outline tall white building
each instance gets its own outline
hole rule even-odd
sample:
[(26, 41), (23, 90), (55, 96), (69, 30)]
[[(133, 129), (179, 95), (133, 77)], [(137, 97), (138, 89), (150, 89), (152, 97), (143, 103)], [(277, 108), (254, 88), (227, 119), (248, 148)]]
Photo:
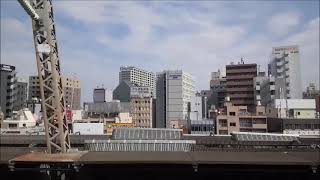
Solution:
[(195, 120), (199, 121), (203, 119), (202, 116), (202, 108), (203, 110), (202, 103), (202, 95), (201, 97), (200, 93), (196, 93), (195, 96), (193, 96), (191, 103), (191, 109), (190, 118), (191, 120)]
[(301, 99), (302, 97), (302, 87), (300, 67), (300, 61), (299, 50), (298, 46), (283, 46), (279, 47), (274, 47), (272, 50), (271, 60), (268, 66), (268, 74), (276, 78), (283, 78), (285, 83), (281, 89), (282, 94), (282, 98), (286, 99)]
[(171, 125), (173, 121), (186, 121), (188, 117), (188, 103), (192, 101), (195, 94), (195, 82), (193, 76), (180, 70), (173, 71), (169, 70), (157, 74), (157, 94), (156, 109), (157, 107), (156, 116), (156, 127), (161, 128), (172, 128)]
[(156, 95), (156, 77), (154, 73), (141, 69), (137, 68), (133, 66), (122, 66), (121, 68), (120, 66), (119, 79), (119, 83), (125, 80), (130, 82), (139, 86), (149, 86), (152, 90), (151, 92), (153, 97), (157, 96)]

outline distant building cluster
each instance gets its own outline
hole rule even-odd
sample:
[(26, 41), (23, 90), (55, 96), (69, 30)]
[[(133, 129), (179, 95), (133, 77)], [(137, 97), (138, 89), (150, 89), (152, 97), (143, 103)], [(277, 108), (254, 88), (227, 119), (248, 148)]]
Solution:
[[(119, 83), (112, 91), (103, 87), (93, 89), (92, 102), (84, 102), (81, 108), (81, 90), (80, 79), (66, 77), (62, 77), (63, 91), (69, 116), (73, 124), (70, 131), (74, 133), (103, 133), (108, 134), (112, 128), (156, 128), (179, 129), (184, 133), (207, 135), (229, 135), (235, 132), (277, 133), (311, 135), (320, 135), (320, 93), (315, 84), (311, 82), (303, 93), (300, 66), (300, 54), (298, 46), (283, 46), (272, 48), (270, 60), (266, 72), (260, 71), (260, 65), (253, 63), (246, 63), (242, 57), (239, 62), (232, 62), (222, 69), (212, 72), (208, 89), (196, 91), (195, 84), (195, 77), (182, 70), (165, 70), (155, 73), (132, 66), (121, 66), (119, 73)], [(16, 117), (17, 111), (27, 108), (34, 114), (40, 114), (39, 104), (41, 104), (40, 83), (38, 76), (29, 76), (29, 83), (16, 77), (16, 67), (1, 64), (1, 120)], [(21, 111), (17, 114), (27, 113)], [(5, 127), (17, 127), (12, 125)]]

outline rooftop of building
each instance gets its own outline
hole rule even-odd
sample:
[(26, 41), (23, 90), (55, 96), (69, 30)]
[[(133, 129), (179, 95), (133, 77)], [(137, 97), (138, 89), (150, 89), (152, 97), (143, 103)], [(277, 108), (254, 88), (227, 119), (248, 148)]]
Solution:
[(247, 68), (257, 67), (257, 64), (255, 63), (251, 63), (243, 64), (241, 63), (235, 64), (236, 63), (232, 64), (226, 65), (226, 69), (234, 68), (235, 69), (240, 68), (238, 69)]
[(13, 66), (5, 64), (0, 64), (0, 70), (3, 71), (11, 72), (15, 70), (16, 69), (15, 66)]
[(315, 109), (316, 107), (316, 103), (315, 99), (275, 99), (274, 104), (275, 107), (278, 108), (286, 108), (288, 107), (290, 109)]
[(286, 46), (282, 46), (272, 47), (272, 51), (276, 51), (289, 50), (296, 50), (300, 47), (297, 45), (288, 45)]
[(134, 66), (121, 66), (120, 69), (120, 71), (126, 71), (135, 70), (147, 73), (155, 74), (153, 72), (142, 69)]

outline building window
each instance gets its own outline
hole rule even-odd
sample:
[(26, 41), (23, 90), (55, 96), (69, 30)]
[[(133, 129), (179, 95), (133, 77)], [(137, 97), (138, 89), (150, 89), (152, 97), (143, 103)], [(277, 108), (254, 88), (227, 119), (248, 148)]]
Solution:
[(300, 112), (297, 112), (297, 115), (300, 115)]
[(17, 128), (17, 124), (9, 124), (9, 128)]
[(235, 116), (235, 112), (229, 112), (230, 117), (231, 116)]
[(242, 119), (238, 120), (240, 121), (240, 127), (252, 127), (252, 121), (248, 119)]
[(236, 126), (236, 123), (232, 122), (231, 121), (230, 126)]
[(220, 119), (219, 122), (220, 126), (223, 127), (227, 127), (227, 120), (225, 119)]
[(227, 135), (228, 133), (228, 131), (226, 130), (219, 130), (219, 134), (222, 135)]

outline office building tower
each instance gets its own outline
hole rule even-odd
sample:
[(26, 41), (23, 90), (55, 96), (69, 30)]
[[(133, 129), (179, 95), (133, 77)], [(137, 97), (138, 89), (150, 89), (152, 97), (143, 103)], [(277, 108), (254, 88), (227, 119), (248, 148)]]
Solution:
[(301, 81), (300, 62), (299, 50), (298, 46), (282, 46), (280, 47), (274, 47), (272, 50), (271, 60), (269, 64), (268, 65), (268, 74), (276, 78), (283, 78), (285, 83), (284, 84), (281, 88), (282, 95), (284, 99), (301, 99), (302, 97), (302, 85)]
[(226, 66), (227, 92), (227, 96), (229, 96), (231, 101), (233, 105), (238, 106), (248, 106), (249, 111), (255, 104), (254, 99), (254, 91), (253, 86), (254, 88), (253, 81), (255, 76), (256, 78), (257, 74), (257, 64), (246, 64), (245, 65), (243, 61), (241, 63), (228, 65)]
[(226, 77), (223, 77), (219, 69), (217, 72), (212, 72), (212, 74), (210, 82), (211, 99), (211, 101), (208, 101), (208, 103), (213, 102), (210, 104), (208, 104), (208, 109), (210, 109), (213, 104), (214, 106), (214, 108), (222, 108), (224, 105), (226, 94), (227, 93), (226, 86)]
[(73, 110), (80, 110), (81, 108), (80, 103), (81, 105), (81, 90), (80, 81), (79, 79), (64, 77), (62, 77), (62, 86), (64, 89), (65, 96), (66, 102), (66, 106)]
[(128, 102), (130, 103), (130, 114), (132, 117), (132, 122), (134, 127), (151, 128), (153, 127), (153, 116), (154, 106), (151, 89), (149, 86), (140, 86), (131, 82), (125, 80), (120, 82), (118, 86), (114, 89), (113, 94), (113, 98), (114, 100), (118, 100), (123, 103)]
[(128, 81), (139, 86), (148, 86), (151, 88), (152, 96), (155, 97), (156, 97), (156, 78), (154, 73), (132, 66), (122, 66), (121, 68), (120, 66), (119, 79), (119, 83), (121, 83), (121, 81)]
[(257, 76), (255, 77), (254, 77), (253, 81), (254, 97), (254, 101), (255, 105), (261, 105), (262, 98), (261, 95), (262, 97), (261, 87), (263, 83), (269, 79), (269, 77), (267, 76), (265, 76), (265, 72), (259, 72)]
[(102, 88), (98, 88), (98, 87), (93, 90), (93, 101), (94, 103), (105, 102), (111, 102), (113, 99), (112, 95), (112, 91), (108, 89)]
[(121, 81), (118, 86), (114, 89), (113, 94), (113, 98), (114, 100), (118, 100), (121, 102), (130, 102), (131, 96), (148, 97), (152, 97), (151, 93), (151, 88), (148, 86), (140, 86), (131, 82), (124, 80), (125, 81)]
[(1, 84), (0, 89), (0, 101), (1, 109), (4, 115), (4, 118), (11, 117), (14, 106), (14, 102), (16, 101), (16, 81), (17, 83), (16, 75), (15, 66), (0, 64), (0, 86)]
[(202, 101), (202, 97), (200, 93), (196, 93), (194, 97), (193, 95), (191, 102), (191, 106), (190, 119), (193, 120), (200, 120), (198, 121), (205, 119), (203, 118), (202, 117), (202, 113), (203, 115), (202, 111), (203, 109), (202, 105), (203, 105)]
[(27, 95), (28, 83), (24, 80), (20, 78), (18, 78), (16, 85), (16, 99), (14, 103), (14, 110), (17, 111), (18, 111), (22, 109), (27, 107)]
[(153, 99), (149, 96), (150, 97), (144, 96), (132, 96), (130, 102), (130, 113), (132, 117), (132, 120), (134, 127), (148, 128), (152, 128), (153, 126)]
[[(81, 109), (81, 105), (80, 107), (81, 101), (81, 91), (80, 80), (66, 77), (62, 77), (62, 85), (65, 98), (66, 106), (66, 107), (70, 108), (74, 110), (78, 110)], [(29, 76), (29, 91), (28, 100), (31, 101), (35, 98), (40, 99), (41, 99), (40, 90), (40, 84), (39, 77), (37, 76)]]
[(157, 100), (156, 105), (157, 109), (156, 116), (156, 127), (161, 128), (176, 128), (172, 126), (178, 122), (184, 125), (188, 117), (187, 113), (188, 109), (188, 103), (190, 103), (195, 95), (195, 82), (193, 76), (186, 73), (181, 70), (177, 70), (173, 71), (169, 70), (157, 74)]
[(106, 93), (104, 88), (95, 88), (93, 91), (93, 102), (96, 103), (102, 103), (107, 101), (105, 99)]

